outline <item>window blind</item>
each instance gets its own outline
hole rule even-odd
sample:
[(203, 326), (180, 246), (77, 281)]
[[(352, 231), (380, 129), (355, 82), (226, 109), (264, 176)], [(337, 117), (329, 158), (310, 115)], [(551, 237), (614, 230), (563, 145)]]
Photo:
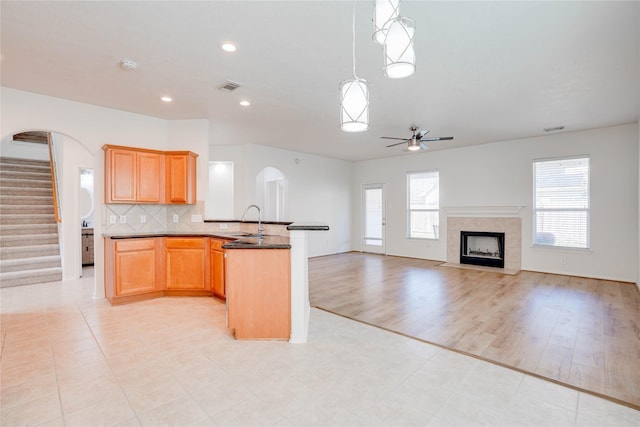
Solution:
[(589, 248), (589, 212), (590, 206), (589, 183), (589, 157), (568, 158), (533, 161), (534, 179), (534, 244), (538, 245), (577, 248)]
[(439, 239), (439, 171), (430, 171), (428, 172), (412, 172), (407, 174), (408, 192), (408, 236), (412, 238), (422, 238)]

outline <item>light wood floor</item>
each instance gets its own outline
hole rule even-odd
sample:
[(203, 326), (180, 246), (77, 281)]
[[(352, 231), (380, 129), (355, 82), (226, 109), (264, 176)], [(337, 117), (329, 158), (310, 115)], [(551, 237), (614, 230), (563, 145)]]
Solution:
[(313, 306), (360, 321), (414, 337), (616, 400), (640, 410), (640, 294), (634, 284), (523, 271), (515, 275), (438, 266), (442, 262), (359, 253), (348, 253), (309, 259), (310, 302)]

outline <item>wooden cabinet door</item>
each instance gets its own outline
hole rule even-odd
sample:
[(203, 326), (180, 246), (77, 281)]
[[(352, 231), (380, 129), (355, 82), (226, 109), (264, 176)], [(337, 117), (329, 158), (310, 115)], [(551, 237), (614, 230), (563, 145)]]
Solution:
[(132, 151), (120, 149), (109, 149), (106, 156), (105, 174), (107, 177), (105, 197), (106, 203), (119, 202), (136, 202), (136, 153)]
[(166, 289), (175, 290), (190, 290), (194, 289), (203, 290), (207, 289), (207, 281), (205, 275), (207, 265), (205, 258), (205, 238), (166, 238)]
[(229, 328), (235, 329), (235, 335), (237, 339), (289, 339), (291, 326), (290, 291), (290, 250), (280, 249), (232, 249), (227, 251), (226, 266), (226, 289), (228, 309), (228, 322)]
[(210, 252), (210, 259), (211, 281), (211, 289), (215, 295), (221, 297), (225, 298), (225, 274), (224, 251), (212, 249)]
[(168, 203), (185, 204), (194, 204), (196, 201), (196, 157), (191, 153), (185, 154), (169, 154), (166, 156), (167, 168), (167, 199)]
[(136, 152), (137, 160), (136, 164), (137, 168), (137, 195), (136, 199), (138, 202), (151, 203), (163, 203), (165, 194), (164, 179), (164, 156), (157, 153)]
[(157, 289), (157, 282), (156, 277), (157, 273), (156, 260), (156, 239), (129, 239), (125, 240), (120, 240), (115, 243), (115, 264), (114, 269), (115, 285), (115, 296), (123, 296), (139, 294), (153, 291)]

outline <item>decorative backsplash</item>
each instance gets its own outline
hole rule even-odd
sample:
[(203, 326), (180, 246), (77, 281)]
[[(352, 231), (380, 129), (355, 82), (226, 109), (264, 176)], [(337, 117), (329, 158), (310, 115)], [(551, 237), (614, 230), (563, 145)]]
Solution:
[[(204, 223), (204, 201), (199, 201), (194, 205), (168, 205), (146, 204), (107, 204), (103, 210), (104, 214), (102, 219), (105, 226), (102, 232), (111, 233), (154, 232), (177, 231), (183, 232), (218, 231), (243, 231), (253, 233), (257, 231), (257, 225), (255, 221), (244, 223), (233, 221), (226, 223), (215, 222), (211, 223)], [(286, 236), (290, 235), (285, 225), (273, 224), (263, 224), (264, 234)], [(177, 222), (174, 222), (174, 215), (177, 215)], [(116, 223), (110, 223), (113, 216)], [(124, 224), (120, 221), (124, 216)]]
[[(193, 205), (167, 205), (145, 204), (111, 204), (105, 205), (103, 221), (106, 226), (106, 232), (111, 233), (146, 232), (179, 231), (201, 231), (205, 225), (203, 221), (204, 203), (200, 201)], [(177, 215), (177, 222), (174, 222), (174, 215)], [(115, 217), (115, 223), (111, 222)]]

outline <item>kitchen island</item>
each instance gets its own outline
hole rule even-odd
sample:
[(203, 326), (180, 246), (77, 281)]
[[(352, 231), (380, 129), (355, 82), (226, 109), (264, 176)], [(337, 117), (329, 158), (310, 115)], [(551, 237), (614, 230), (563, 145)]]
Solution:
[(288, 225), (290, 236), (272, 235), (257, 235), (240, 231), (190, 232), (159, 232), (103, 234), (105, 245), (105, 295), (112, 305), (163, 296), (214, 296), (227, 300), (228, 324), (238, 339), (287, 339), (293, 342), (306, 342), (309, 309), (308, 292), (306, 231), (311, 230), (328, 230), (327, 226)]

